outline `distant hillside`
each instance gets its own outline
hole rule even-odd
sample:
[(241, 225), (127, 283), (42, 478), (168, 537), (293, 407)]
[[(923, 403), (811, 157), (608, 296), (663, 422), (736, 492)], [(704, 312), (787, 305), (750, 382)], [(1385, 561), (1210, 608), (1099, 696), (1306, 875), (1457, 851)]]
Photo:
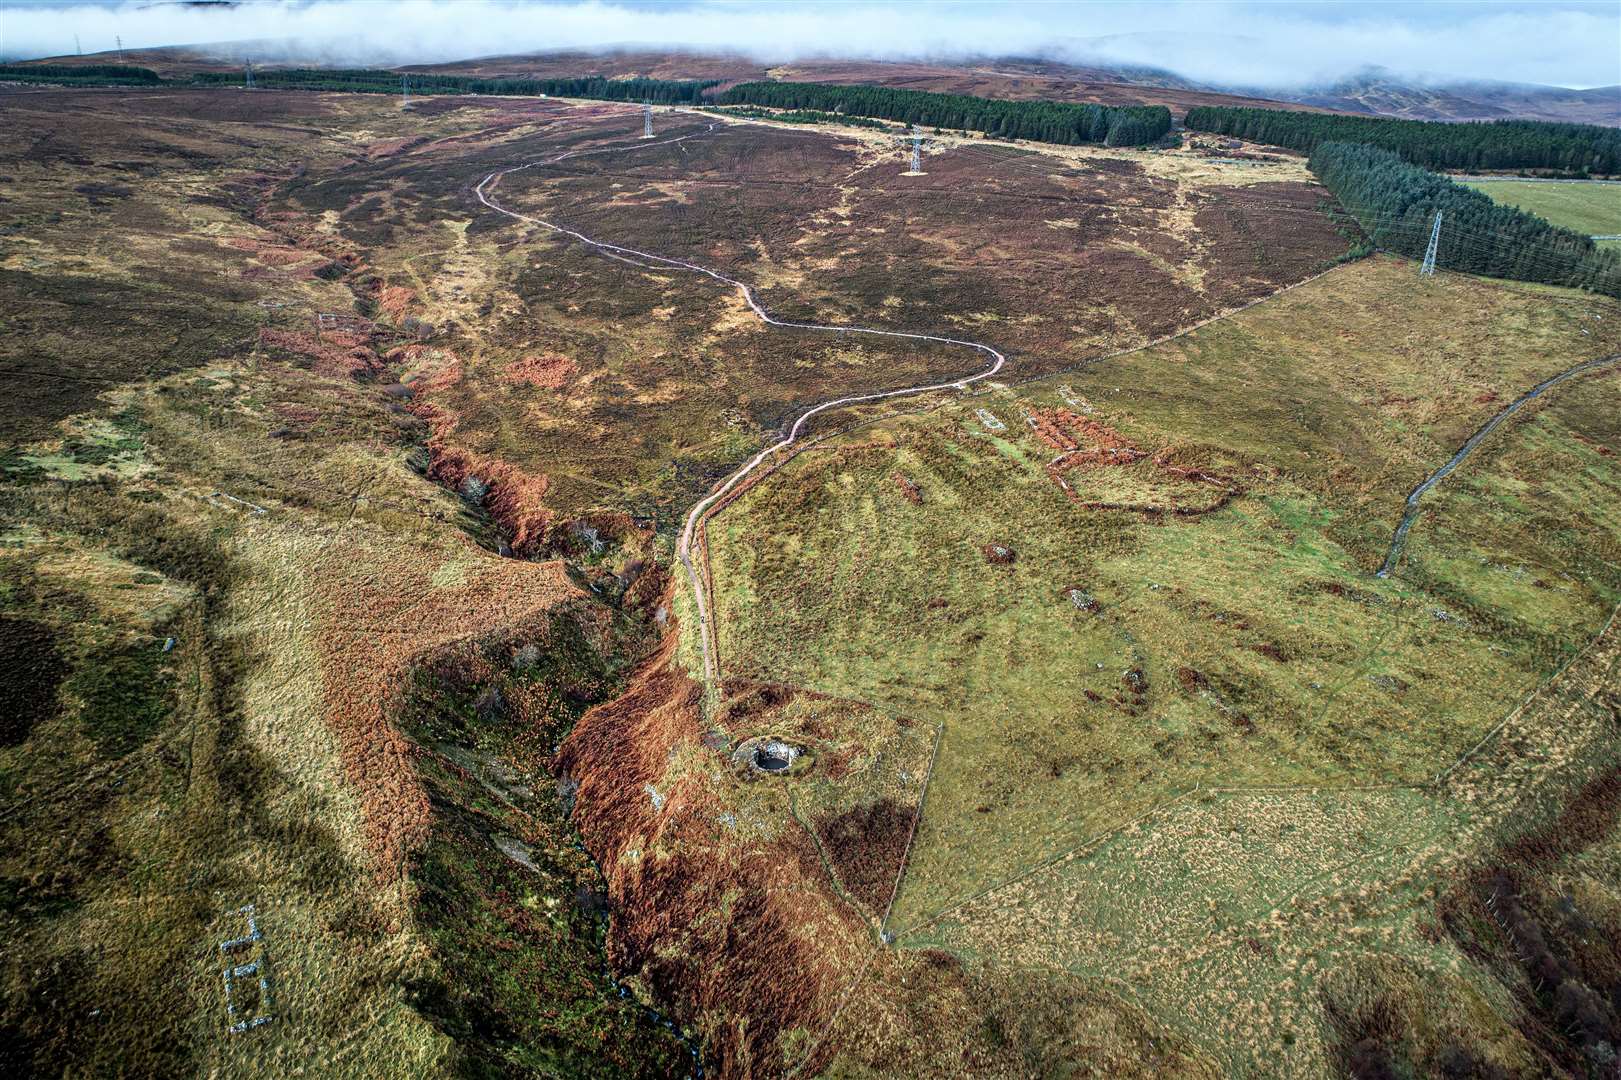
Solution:
[(628, 50), (600, 53), (569, 52), (483, 58), (447, 64), (411, 66), (407, 70), (447, 74), (549, 77), (568, 75), (636, 76), (667, 79), (724, 79), (728, 84), (764, 80), (859, 84), (1017, 100), (1038, 99), (1107, 105), (1163, 105), (1179, 116), (1191, 107), (1202, 104), (1253, 105), (1276, 108), (1311, 107), (1252, 95), (1233, 95), (1197, 88), (1170, 73), (1147, 68), (1084, 67), (1040, 59), (1018, 58), (928, 62), (819, 59), (772, 66), (745, 57)]
[[(592, 52), (578, 50), (477, 58), (441, 64), (402, 66), (401, 71), (517, 78), (550, 78), (592, 76), (740, 82), (763, 80), (864, 84), (1007, 99), (1039, 99), (1108, 105), (1166, 105), (1177, 117), (1198, 104), (1310, 109), (1431, 120), (1533, 119), (1621, 126), (1621, 86), (1585, 90), (1485, 81), (1433, 84), (1373, 68), (1328, 86), (1287, 91), (1201, 84), (1163, 68), (1098, 60), (1078, 63), (1035, 57), (978, 58), (966, 60), (900, 61), (817, 59), (772, 66), (738, 54), (701, 54), (629, 47)], [(258, 66), (355, 66), (352, 61), (305, 55), (288, 57), (285, 45), (273, 42), (235, 42), (203, 46), (126, 50), (124, 59), (168, 77), (239, 68), (248, 57)], [(117, 59), (115, 52), (48, 59), (50, 63), (105, 64)]]
[(1581, 90), (1523, 84), (1480, 81), (1425, 85), (1375, 68), (1326, 88), (1296, 92), (1277, 92), (1279, 96), (1298, 103), (1342, 111), (1416, 119), (1449, 120), (1531, 119), (1621, 126), (1621, 86)]

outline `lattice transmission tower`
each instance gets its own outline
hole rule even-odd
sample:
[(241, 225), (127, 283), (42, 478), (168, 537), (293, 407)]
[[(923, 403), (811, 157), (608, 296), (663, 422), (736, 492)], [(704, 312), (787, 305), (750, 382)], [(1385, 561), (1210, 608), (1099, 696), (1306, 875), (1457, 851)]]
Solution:
[(1442, 212), (1438, 210), (1435, 215), (1431, 234), (1421, 268), (1421, 276), (1433, 276), (1436, 268), (1436, 259), (1442, 223)]
[(245, 88), (250, 90), (255, 88), (254, 76), (251, 59), (245, 61)]
[(903, 141), (911, 140), (909, 174), (921, 174), (922, 152), (925, 137), (918, 125), (912, 124), (909, 134), (894, 136)]
[(654, 136), (653, 127), (653, 112), (651, 100), (648, 100), (644, 102), (643, 110), (644, 128), (643, 138), (651, 138)]

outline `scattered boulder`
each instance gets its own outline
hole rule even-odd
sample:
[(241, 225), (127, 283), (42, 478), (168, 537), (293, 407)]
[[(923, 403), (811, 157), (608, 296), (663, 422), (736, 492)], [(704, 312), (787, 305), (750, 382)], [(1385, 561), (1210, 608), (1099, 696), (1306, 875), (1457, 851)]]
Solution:
[(1409, 683), (1401, 678), (1387, 674), (1377, 674), (1368, 676), (1368, 681), (1381, 689), (1394, 694), (1404, 693), (1409, 687)]
[(598, 528), (582, 521), (572, 521), (567, 528), (571, 536), (584, 542), (591, 554), (600, 554), (607, 547)]
[(1085, 612), (1094, 612), (1100, 608), (1100, 603), (1093, 595), (1078, 587), (1070, 587), (1062, 591), (1064, 596), (1069, 600), (1076, 609)]
[(987, 544), (982, 547), (982, 553), (988, 562), (997, 565), (1010, 565), (1016, 561), (1016, 553), (1012, 548), (999, 544)]

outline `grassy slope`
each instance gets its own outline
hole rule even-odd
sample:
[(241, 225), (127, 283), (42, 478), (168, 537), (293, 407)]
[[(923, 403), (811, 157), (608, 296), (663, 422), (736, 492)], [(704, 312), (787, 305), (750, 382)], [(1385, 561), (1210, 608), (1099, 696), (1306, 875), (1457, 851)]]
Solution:
[[(1407, 263), (1371, 260), (1177, 342), (1085, 371), (858, 432), (799, 459), (710, 526), (727, 672), (787, 679), (895, 706), (947, 724), (939, 761), (893, 925), (967, 957), (1064, 970), (1144, 988), (1128, 995), (1241, 1073), (1290, 1056), (1303, 1071), (1321, 1071), (1334, 1046), (1319, 1013), (1323, 966), (1346, 925), (1332, 919), (1257, 932), (1284, 899), (1340, 891), (1381, 899), (1352, 936), (1344, 978), (1408, 985), (1408, 997), (1447, 996), (1500, 1062), (1528, 1068), (1532, 1052), (1503, 1025), (1502, 989), (1412, 932), (1405, 910), (1424, 899), (1404, 858), (1415, 851), (1467, 855), (1486, 820), (1473, 794), (1438, 799), (1421, 787), (1578, 651), (1621, 600), (1615, 376), (1583, 380), (1502, 435), (1430, 497), (1402, 571), (1388, 582), (1372, 578), (1407, 490), (1521, 386), (1616, 345), (1615, 307), (1548, 290), (1453, 278), (1416, 288)], [(1243, 480), (1249, 493), (1209, 518), (1157, 521), (1073, 508), (1039, 468), (1054, 453), (1021, 428), (1026, 409), (1063, 404), (1060, 384), (1133, 439)], [(927, 916), (1064, 849), (1081, 844), (1088, 856), (927, 925)], [(1196, 961), (1182, 950), (1214, 931), (1238, 944)], [(990, 566), (978, 549), (991, 542), (1016, 549), (1013, 566)], [(1101, 601), (1097, 613), (1078, 612), (1063, 592), (1077, 585)], [(1117, 824), (1154, 806), (1169, 807), (1145, 825), (1114, 833)], [(1121, 676), (1134, 666), (1147, 677), (1141, 706)], [(897, 472), (921, 486), (921, 507), (900, 497)], [(983, 406), (1009, 427), (987, 434), (973, 413)], [(1358, 966), (1389, 961), (1422, 969), (1371, 975)], [(1259, 787), (1303, 784), (1324, 790), (1268, 794)], [(1139, 489), (1099, 472), (1094, 486)]]
[[(899, 911), (912, 919), (1198, 783), (1413, 783), (1433, 774), (1586, 638), (1621, 591), (1614, 574), (1581, 559), (1574, 535), (1613, 530), (1613, 464), (1558, 427), (1536, 524), (1516, 519), (1516, 483), (1496, 484), (1488, 514), (1444, 514), (1441, 528), (1419, 526), (1411, 569), (1393, 581), (1372, 580), (1405, 493), (1517, 388), (1603, 349), (1585, 300), (1549, 303), (1546, 293), (1462, 280), (1417, 293), (1404, 263), (1370, 261), (1167, 346), (981, 401), (1010, 426), (988, 434), (965, 405), (847, 438), (847, 448), (811, 452), (718, 519), (711, 531), (723, 653), (729, 673), (790, 679), (946, 721), (938, 780)], [(1165, 446), (1244, 483), (1249, 493), (1210, 518), (1160, 521), (1073, 508), (1040, 468), (1054, 452), (1021, 427), (1028, 408), (1063, 404), (1055, 381), (1087, 397), (1103, 418), (1149, 449)], [(989, 542), (1012, 546), (1017, 562), (993, 567), (978, 551)], [(901, 472), (923, 488), (922, 507), (904, 502), (892, 478)], [(1074, 585), (1099, 598), (1098, 613), (1080, 613), (1064, 595)], [(1133, 708), (1130, 669), (1143, 671), (1147, 700)], [(1471, 495), (1460, 482), (1435, 501), (1448, 509)], [(1119, 473), (1098, 473), (1097, 483), (1120, 485)], [(1456, 341), (1430, 336), (1451, 324)]]

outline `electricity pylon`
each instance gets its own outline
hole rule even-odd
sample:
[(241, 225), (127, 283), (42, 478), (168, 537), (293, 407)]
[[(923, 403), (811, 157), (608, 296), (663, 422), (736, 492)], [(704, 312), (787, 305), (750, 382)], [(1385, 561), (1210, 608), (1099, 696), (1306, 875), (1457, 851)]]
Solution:
[(902, 140), (911, 139), (910, 174), (921, 174), (921, 152), (924, 140), (924, 136), (918, 125), (912, 123), (910, 134), (895, 136)]
[(644, 102), (643, 114), (644, 122), (644, 131), (643, 138), (651, 138), (654, 136), (653, 127), (653, 117), (652, 102), (649, 100)]
[(1421, 267), (1421, 276), (1434, 276), (1435, 268), (1438, 245), (1442, 222), (1442, 212), (1438, 210), (1435, 216), (1431, 235)]
[(251, 58), (245, 62), (245, 89), (254, 89), (255, 87)]
[(402, 108), (409, 108), (410, 102), (408, 88), (408, 77), (402, 73), (401, 79), (402, 99)]

